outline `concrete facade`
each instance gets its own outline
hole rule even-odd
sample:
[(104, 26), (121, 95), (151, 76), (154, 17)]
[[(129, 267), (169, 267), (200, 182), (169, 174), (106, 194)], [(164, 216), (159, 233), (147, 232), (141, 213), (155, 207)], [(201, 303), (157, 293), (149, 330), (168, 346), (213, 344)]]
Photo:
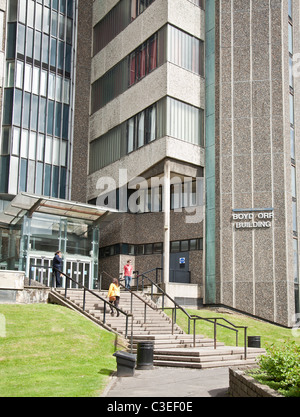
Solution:
[[(153, 104), (168, 96), (201, 109), (205, 108), (205, 78), (167, 61), (145, 77), (90, 116), (89, 142), (91, 142)], [(113, 178), (118, 188), (126, 185), (134, 178), (141, 176), (150, 182), (152, 177), (162, 178), (165, 174), (165, 163), (169, 164), (171, 177), (202, 177), (205, 160), (204, 148), (169, 136), (163, 136), (89, 175), (87, 189), (87, 201), (96, 200), (99, 193), (99, 179), (106, 177)], [(91, 75), (91, 83), (96, 81), (155, 33), (167, 24), (171, 24), (188, 34), (204, 41), (205, 31), (204, 11), (189, 1), (175, 0), (156, 0), (148, 7), (106, 46), (92, 58)], [(176, 213), (171, 210), (169, 219), (168, 242), (166, 244), (166, 213), (124, 214), (101, 231), (101, 247), (122, 243), (136, 245), (160, 242), (169, 246), (170, 241), (198, 238), (203, 239), (203, 212), (200, 220), (193, 224), (188, 221), (189, 212)], [(100, 271), (106, 271), (115, 277), (121, 272), (127, 259), (132, 258), (134, 269), (141, 272), (164, 265), (164, 253), (140, 256), (117, 255), (99, 260)], [(192, 298), (197, 306), (197, 299), (203, 299), (203, 250), (189, 252), (192, 292), (188, 288), (185, 292), (182, 285), (180, 292), (187, 298)], [(95, 1), (93, 5), (93, 24), (94, 26), (119, 2), (113, 1)], [(102, 282), (103, 287), (108, 286), (110, 279), (103, 273)], [(178, 287), (172, 287), (171, 292), (174, 297), (178, 296)], [(120, 175), (121, 170), (126, 170), (126, 177)]]
[[(293, 257), (293, 239), (298, 237), (293, 232), (290, 127), (289, 89), (288, 16), (288, 1), (253, 1), (220, 1), (216, 14), (217, 18), (216, 42), (217, 46), (216, 66), (218, 77), (218, 91), (216, 95), (216, 227), (217, 247), (216, 264), (217, 302), (284, 325), (292, 325), (295, 313), (295, 299)], [(293, 24), (295, 34), (294, 53), (299, 50), (299, 3), (294, 1)], [(268, 227), (256, 227), (258, 217), (269, 220)], [(295, 93), (296, 107), (298, 102), (299, 80), (295, 79)], [(295, 126), (298, 125), (299, 112), (295, 111)]]

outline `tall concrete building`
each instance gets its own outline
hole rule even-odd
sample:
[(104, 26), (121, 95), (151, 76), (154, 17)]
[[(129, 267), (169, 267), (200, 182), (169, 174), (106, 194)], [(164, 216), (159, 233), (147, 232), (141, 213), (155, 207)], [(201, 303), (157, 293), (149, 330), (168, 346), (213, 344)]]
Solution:
[[(100, 265), (105, 269), (121, 270), (124, 260), (130, 255), (139, 271), (160, 265), (164, 266), (164, 284), (172, 294), (185, 304), (195, 304), (197, 298), (207, 304), (221, 304), (291, 327), (299, 310), (298, 238), (297, 171), (298, 150), (297, 129), (299, 79), (293, 70), (298, 51), (299, 5), (294, 1), (221, 0), (204, 2), (183, 0), (127, 1), (95, 1), (93, 6), (93, 41), (91, 83), (91, 110), (89, 136), (90, 148), (87, 198), (90, 202), (103, 201), (103, 178), (111, 178), (119, 191), (111, 203), (123, 201), (124, 188), (136, 190), (134, 179), (139, 176), (147, 180), (143, 184), (145, 195), (134, 194), (140, 204), (116, 220), (102, 234)], [(203, 177), (205, 184), (205, 212), (189, 220), (187, 209), (201, 204), (201, 185), (187, 203), (184, 190), (169, 183), (175, 177), (183, 186), (185, 178), (194, 179)], [(153, 201), (151, 179), (156, 176), (164, 178), (162, 211)], [(189, 272), (185, 277), (181, 258)]]
[[(15, 206), (30, 214), (19, 230), (22, 262), (17, 263), (18, 252), (9, 265), (21, 268), (38, 240), (31, 238), (43, 225), (35, 211), (53, 203), (53, 199), (65, 199), (65, 213), (85, 213), (84, 226), (77, 220), (70, 223), (61, 215), (52, 228), (54, 237), (59, 239), (65, 252), (65, 271), (83, 277), (93, 271), (87, 285), (96, 286), (98, 271), (118, 275), (129, 258), (139, 272), (160, 268), (159, 273), (151, 273), (175, 300), (184, 306), (223, 305), (286, 326), (292, 326), (300, 312), (298, 235), (300, 224), (298, 197), (300, 191), (297, 173), (300, 155), (298, 132), (300, 77), (299, 41), (300, 19), (299, 1), (295, 0), (147, 0), (28, 1), (27, 16), (13, 0), (0, 2), (0, 16), (4, 24), (1, 56), (5, 75), (1, 88), (3, 99), (0, 180), (2, 202), (21, 192), (30, 194), (28, 206), (20, 203), (22, 195), (18, 195), (0, 218), (3, 224)], [(41, 61), (34, 59), (39, 37), (44, 40), (50, 49), (40, 48)], [(40, 140), (43, 135), (47, 151), (41, 161)], [(41, 89), (44, 77), (48, 82), (47, 96)], [(47, 196), (47, 202), (33, 197), (40, 194)], [(46, 19), (40, 28), (39, 10)], [(107, 287), (108, 281), (103, 273), (101, 285)], [(85, 249), (80, 253), (80, 240), (83, 236)], [(100, 219), (106, 209), (114, 214)], [(5, 231), (3, 235), (13, 236), (15, 231)], [(0, 265), (7, 268), (3, 254)], [(43, 78), (29, 78), (33, 72)], [(21, 108), (17, 98), (22, 95), (23, 104)], [(31, 9), (36, 19), (30, 23)], [(36, 223), (28, 221), (32, 213)], [(37, 93), (37, 79), (42, 83)], [(15, 35), (15, 52), (11, 47)], [(80, 209), (72, 201), (81, 202)], [(12, 222), (18, 225), (18, 215)], [(49, 63), (42, 61), (47, 54)], [(64, 136), (68, 125), (68, 138)]]

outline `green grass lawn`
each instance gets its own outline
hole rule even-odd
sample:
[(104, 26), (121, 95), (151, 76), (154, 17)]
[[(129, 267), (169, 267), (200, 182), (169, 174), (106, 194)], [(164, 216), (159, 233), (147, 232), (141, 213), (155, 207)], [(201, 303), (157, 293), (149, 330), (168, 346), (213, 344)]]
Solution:
[(0, 305), (0, 312), (5, 318), (6, 337), (0, 337), (0, 397), (87, 397), (98, 396), (105, 387), (108, 381), (108, 377), (116, 368), (116, 359), (112, 356), (115, 350), (115, 335), (101, 329), (77, 313), (60, 306), (48, 304), (35, 304), (33, 305)]
[[(186, 309), (187, 312), (191, 315), (198, 315), (202, 317), (223, 317), (236, 325), (247, 326), (247, 336), (261, 336), (261, 347), (265, 347), (267, 343), (282, 343), (288, 340), (293, 340), (300, 344), (300, 330), (298, 330), (298, 336), (294, 337), (291, 329), (285, 328), (262, 321), (237, 313), (217, 313), (211, 309), (192, 310)], [(235, 332), (217, 326), (217, 340), (224, 343), (229, 346), (235, 346), (236, 342)], [(213, 338), (214, 332), (214, 325), (202, 320), (197, 322), (196, 329), (196, 334), (203, 335), (210, 338)], [(188, 332), (188, 324), (187, 317), (182, 311), (177, 311), (177, 323), (184, 331)], [(238, 341), (239, 346), (244, 346), (244, 330), (240, 328)], [(171, 317), (172, 315), (169, 309), (164, 311)], [(191, 325), (191, 333), (193, 333), (192, 324)]]

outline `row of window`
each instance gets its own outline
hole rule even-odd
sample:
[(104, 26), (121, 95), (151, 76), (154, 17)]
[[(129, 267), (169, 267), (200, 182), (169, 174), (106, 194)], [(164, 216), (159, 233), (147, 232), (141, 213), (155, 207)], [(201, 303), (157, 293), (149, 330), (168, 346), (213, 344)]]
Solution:
[(122, 0), (99, 22), (95, 26), (93, 30), (93, 42), (94, 48), (93, 52), (95, 56), (99, 51), (100, 51), (113, 39), (122, 31), (140, 14), (149, 6), (155, 1), (153, 0)]
[(24, 129), (30, 129), (34, 131), (68, 139), (69, 129), (69, 116), (70, 108), (68, 105), (57, 102), (22, 91), (23, 90), (9, 88), (4, 90), (4, 97), (5, 103), (3, 115), (3, 126), (13, 124)]
[[(134, 20), (147, 8), (155, 1), (153, 0), (122, 0), (99, 22), (95, 26), (93, 30), (93, 43), (94, 47), (93, 52), (95, 56), (100, 51), (113, 39), (121, 32)], [(203, 9), (204, 7), (205, 0), (189, 0), (194, 4)]]
[(8, 127), (3, 128), (1, 146), (1, 155), (12, 155), (27, 159), (39, 161), (58, 166), (67, 166), (67, 155), (68, 142), (51, 136), (48, 136), (24, 129), (13, 127), (13, 131), (11, 135), (11, 128)]
[[(100, 258), (104, 258), (117, 255), (128, 255), (135, 256), (144, 255), (163, 254), (163, 245), (162, 241), (157, 243), (144, 244), (138, 245), (134, 245), (125, 243), (121, 243), (109, 246), (102, 248), (100, 248), (99, 253)], [(170, 242), (170, 252), (173, 253), (185, 252), (199, 250), (203, 250), (203, 238), (198, 238), (196, 239), (182, 240), (174, 241)]]
[(55, 100), (66, 104), (70, 104), (70, 79), (61, 77), (60, 75), (55, 75), (55, 73), (49, 72), (42, 70), (38, 67), (33, 67), (29, 64), (25, 64), (21, 61), (12, 61), (8, 61), (6, 71), (6, 82), (5, 87), (9, 88), (15, 86), (20, 89), (24, 89), (24, 91), (45, 97), (47, 97), (51, 100)]
[[(35, 27), (41, 26), (43, 18), (43, 5), (44, 7), (44, 14), (49, 12), (48, 8), (52, 9), (52, 12), (59, 12), (71, 18), (73, 17), (73, 0), (8, 0), (8, 13), (7, 17), (9, 22), (18, 20), (21, 22), (26, 23), (30, 26)], [(19, 12), (18, 9), (18, 3), (20, 3)]]
[(204, 47), (202, 41), (170, 25), (166, 25), (129, 55), (126, 57), (104, 75), (94, 82), (92, 86), (91, 102), (92, 104), (92, 113), (94, 113), (139, 81), (156, 68), (163, 64), (167, 61), (200, 75), (204, 75)]
[(26, 192), (34, 193), (38, 195), (42, 195), (65, 199), (66, 197), (67, 175), (67, 169), (64, 167), (53, 166), (43, 163), (12, 156), (0, 156), (0, 192), (2, 193), (17, 194), (18, 190)]
[(8, 23), (6, 59), (15, 59), (16, 53), (18, 58), (27, 62), (32, 63), (36, 66), (41, 66), (45, 69), (51, 69), (51, 71), (59, 73), (69, 78), (71, 73), (72, 45), (50, 36), (47, 34), (36, 31), (30, 28), (26, 28), (23, 24)]
[(111, 164), (127, 154), (149, 143), (158, 138), (165, 136), (173, 137), (199, 146), (203, 146), (204, 140), (204, 122), (203, 110), (179, 101), (168, 96), (154, 104), (90, 143), (90, 154), (89, 169), (90, 173), (95, 172), (107, 165)]
[[(97, 198), (90, 201), (89, 203), (110, 209), (114, 209), (135, 214), (140, 213), (151, 213), (164, 211), (164, 189), (163, 178), (152, 177), (150, 187), (146, 180), (141, 180), (138, 184), (134, 183), (130, 183), (123, 187), (107, 192), (102, 192)], [(182, 179), (176, 176), (171, 179), (170, 192), (170, 209), (180, 213), (186, 208), (194, 209), (203, 206), (203, 177), (195, 178), (186, 178)]]

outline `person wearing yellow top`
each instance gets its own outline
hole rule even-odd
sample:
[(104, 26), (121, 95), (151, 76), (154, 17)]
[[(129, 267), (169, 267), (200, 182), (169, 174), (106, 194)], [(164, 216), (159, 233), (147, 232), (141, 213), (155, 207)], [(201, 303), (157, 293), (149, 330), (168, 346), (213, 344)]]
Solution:
[[(112, 282), (110, 285), (108, 292), (108, 296), (110, 303), (117, 307), (119, 306), (120, 296), (120, 286), (118, 280), (115, 278), (113, 278)], [(114, 310), (112, 306), (110, 304), (111, 314), (113, 317), (114, 315)], [(117, 318), (119, 315), (119, 311), (117, 311)]]

